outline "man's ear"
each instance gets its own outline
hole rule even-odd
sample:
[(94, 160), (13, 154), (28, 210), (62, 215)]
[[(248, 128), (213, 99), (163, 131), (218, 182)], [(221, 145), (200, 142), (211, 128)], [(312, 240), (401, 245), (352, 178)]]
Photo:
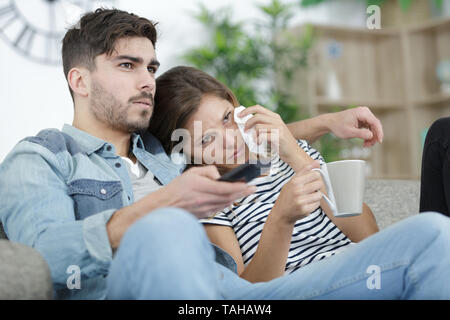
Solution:
[(69, 72), (67, 78), (68, 83), (73, 92), (78, 95), (83, 97), (87, 97), (89, 95), (90, 81), (90, 75), (88, 70), (84, 68), (72, 68)]

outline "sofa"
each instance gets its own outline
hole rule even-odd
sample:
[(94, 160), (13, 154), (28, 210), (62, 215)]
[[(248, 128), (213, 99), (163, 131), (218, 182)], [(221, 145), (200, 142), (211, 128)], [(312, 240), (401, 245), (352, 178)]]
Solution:
[[(46, 263), (40, 254), (35, 250), (22, 244), (11, 242), (7, 240), (0, 223), (0, 299), (51, 299), (52, 295), (52, 284), (49, 269)], [(419, 207), (419, 202), (420, 182), (417, 180), (367, 180), (365, 188), (364, 202), (372, 209), (380, 229), (381, 230), (396, 222), (407, 218), (418, 213)]]
[(0, 241), (0, 299), (9, 299), (44, 300), (51, 299), (53, 294), (53, 288), (49, 269), (45, 261), (39, 253), (32, 248), (19, 243), (11, 242), (2, 238)]

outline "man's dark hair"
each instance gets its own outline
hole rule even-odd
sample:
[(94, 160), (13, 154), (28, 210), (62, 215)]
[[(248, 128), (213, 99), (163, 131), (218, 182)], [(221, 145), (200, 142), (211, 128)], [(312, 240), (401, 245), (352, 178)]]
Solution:
[[(76, 66), (87, 67), (90, 71), (95, 70), (95, 59), (98, 55), (105, 54), (109, 55), (113, 53), (114, 47), (117, 40), (126, 37), (144, 37), (149, 39), (155, 48), (157, 37), (157, 33), (155, 27), (156, 23), (144, 18), (131, 13), (115, 9), (98, 9), (94, 12), (90, 12), (82, 16), (78, 24), (68, 30), (62, 42), (62, 57), (64, 72), (66, 79), (70, 70)], [(73, 99), (73, 93), (69, 85), (70, 92)]]

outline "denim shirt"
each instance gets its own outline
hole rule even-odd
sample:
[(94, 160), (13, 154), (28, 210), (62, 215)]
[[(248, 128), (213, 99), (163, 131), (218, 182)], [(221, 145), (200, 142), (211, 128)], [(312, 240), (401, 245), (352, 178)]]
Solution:
[[(26, 244), (38, 250), (49, 265), (54, 285), (54, 298), (99, 299), (106, 297), (106, 278), (113, 255), (105, 225), (116, 210), (134, 203), (132, 186), (125, 163), (117, 154), (114, 146), (85, 132), (66, 124), (61, 131), (54, 129), (41, 130), (36, 136), (25, 138), (17, 144), (0, 165), (0, 218), (9, 240)], [(184, 170), (184, 166), (175, 164), (165, 152), (158, 140), (150, 134), (143, 135), (133, 134), (131, 140), (131, 151), (135, 156), (163, 185), (167, 184)], [(222, 250), (214, 246), (217, 262), (235, 270), (234, 260)], [(81, 276), (81, 289), (69, 288), (74, 281), (78, 269)]]

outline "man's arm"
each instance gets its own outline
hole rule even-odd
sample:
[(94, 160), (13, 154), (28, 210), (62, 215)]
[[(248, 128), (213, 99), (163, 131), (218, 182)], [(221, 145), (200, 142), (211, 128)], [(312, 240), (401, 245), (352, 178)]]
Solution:
[(82, 278), (92, 278), (107, 274), (112, 257), (112, 251), (108, 241), (105, 224), (116, 209), (106, 210), (90, 216), (82, 220), (75, 220), (74, 202), (68, 193), (61, 164), (61, 160), (46, 148), (31, 142), (23, 141), (18, 144), (7, 157), (0, 166), (0, 197), (2, 201), (0, 208), (0, 217), (8, 237), (12, 241), (19, 242), (34, 248), (43, 256), (49, 266), (55, 290), (67, 288), (66, 282), (69, 275), (67, 271), (70, 266), (76, 266), (80, 269)]
[(74, 199), (68, 194), (65, 176), (69, 173), (64, 172), (61, 160), (46, 148), (27, 141), (18, 144), (0, 166), (0, 197), (2, 201), (0, 208), (0, 218), (10, 240), (22, 243), (37, 249), (44, 258), (49, 266), (56, 291), (65, 288), (68, 275), (67, 271), (69, 266), (76, 266), (80, 269), (82, 278), (92, 278), (107, 274), (112, 258), (112, 249), (117, 248), (123, 235), (132, 223), (154, 209), (167, 206), (176, 206), (187, 210), (200, 217), (224, 208), (234, 200), (254, 192), (254, 187), (243, 183), (230, 183), (213, 181), (220, 175), (215, 167), (194, 168), (180, 176), (164, 188), (129, 206), (121, 208), (112, 208), (89, 216), (82, 220), (76, 220)]
[(310, 119), (294, 122), (287, 125), (295, 138), (298, 139), (306, 140), (312, 143), (325, 134), (331, 132), (337, 137), (341, 139), (360, 138), (364, 140), (364, 147), (372, 146), (377, 142), (382, 143), (383, 137), (383, 131), (381, 123), (367, 107), (358, 107), (356, 108), (348, 109), (340, 112), (323, 114)]
[(238, 183), (220, 182), (214, 181), (220, 177), (218, 170), (215, 166), (206, 166), (202, 167), (192, 168), (176, 178), (166, 186), (152, 193), (133, 204), (116, 211), (108, 222), (106, 227), (111, 247), (115, 250), (119, 245), (121, 239), (128, 228), (132, 224), (138, 219), (158, 208), (171, 206), (185, 209), (194, 215), (199, 218), (204, 218), (223, 209), (235, 200), (249, 195), (257, 189), (253, 186), (250, 186), (245, 183)]

